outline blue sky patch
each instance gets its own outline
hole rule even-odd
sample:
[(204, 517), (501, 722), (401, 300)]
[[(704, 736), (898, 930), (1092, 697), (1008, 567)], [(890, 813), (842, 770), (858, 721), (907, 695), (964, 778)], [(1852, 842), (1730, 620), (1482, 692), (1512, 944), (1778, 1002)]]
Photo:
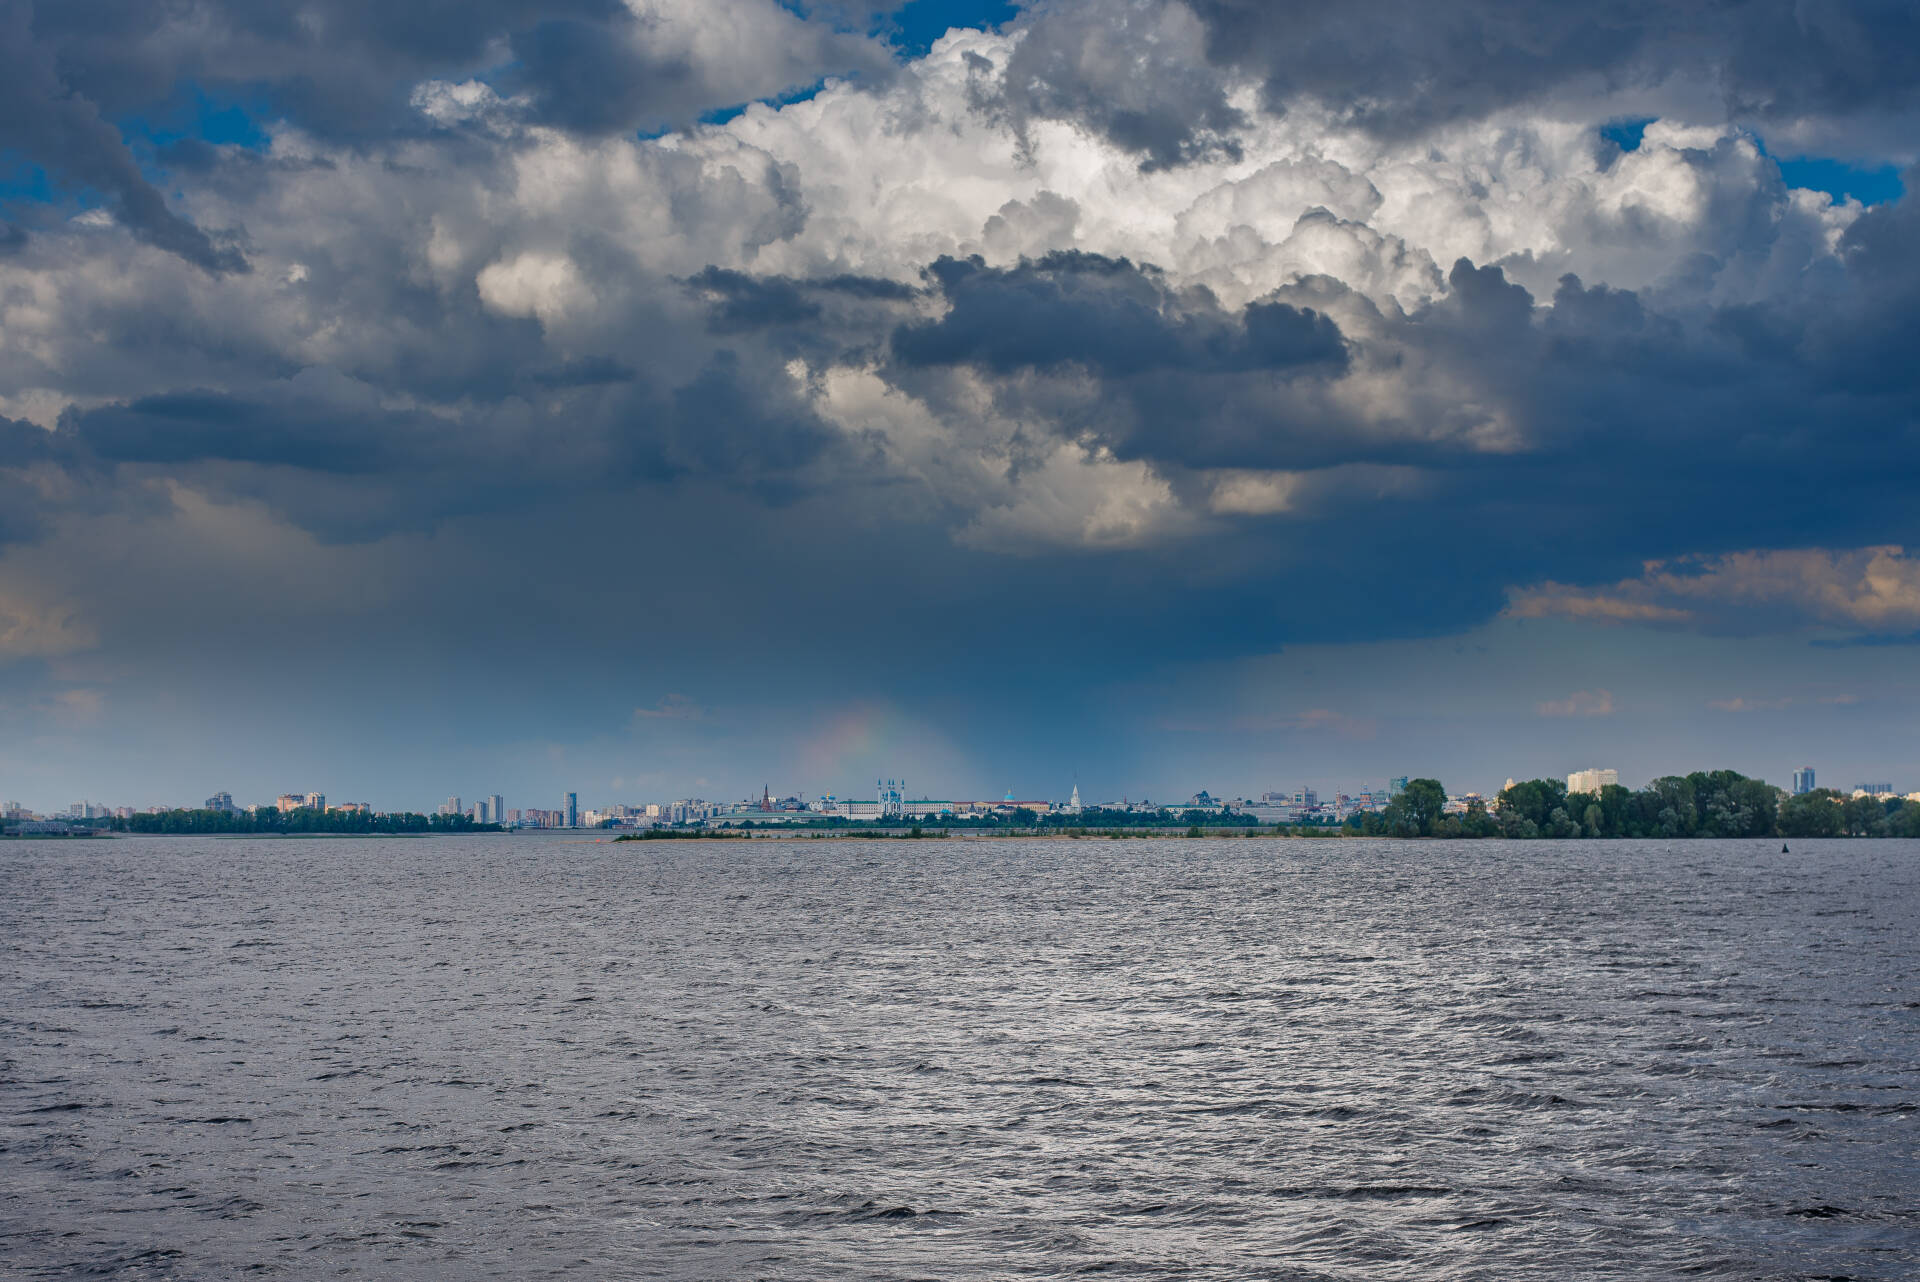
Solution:
[[(988, 29), (1013, 19), (1018, 14), (1020, 5), (1002, 0), (914, 0), (878, 21), (874, 34), (885, 34), (903, 57), (914, 58), (926, 56), (933, 43), (953, 28)], [(824, 88), (825, 80), (760, 101), (776, 108), (810, 99)], [(740, 116), (752, 103), (744, 102), (703, 113), (698, 123), (711, 126), (725, 125)], [(662, 129), (641, 132), (642, 140), (660, 137), (676, 130)]]
[(1602, 137), (1613, 142), (1625, 153), (1637, 150), (1643, 140), (1645, 129), (1654, 121), (1653, 117), (1618, 119), (1603, 125), (1599, 131)]
[(1837, 200), (1852, 198), (1868, 206), (1897, 200), (1906, 192), (1898, 167), (1890, 165), (1869, 168), (1851, 165), (1838, 160), (1819, 158), (1801, 158), (1778, 161), (1783, 180), (1791, 187), (1823, 191)]
[(1001, 0), (912, 0), (893, 14), (886, 26), (891, 32), (894, 45), (904, 54), (913, 57), (924, 56), (934, 42), (954, 27), (983, 29), (997, 26), (1014, 18), (1018, 13), (1019, 5)]
[(152, 110), (116, 121), (123, 136), (133, 145), (143, 141), (158, 147), (189, 139), (216, 145), (230, 145), (263, 152), (270, 146), (270, 137), (259, 122), (270, 114), (264, 102), (248, 102), (240, 98), (213, 94), (197, 84), (184, 83), (176, 87), (169, 99)]
[(0, 202), (26, 201), (51, 202), (53, 198), (52, 185), (44, 168), (28, 161), (16, 152), (0, 151)]

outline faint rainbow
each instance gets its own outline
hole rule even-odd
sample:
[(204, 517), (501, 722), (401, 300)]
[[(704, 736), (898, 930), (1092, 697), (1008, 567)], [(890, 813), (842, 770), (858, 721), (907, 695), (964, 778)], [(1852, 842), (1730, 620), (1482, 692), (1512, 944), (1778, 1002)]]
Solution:
[(866, 790), (868, 770), (887, 771), (882, 763), (891, 749), (901, 741), (900, 720), (891, 708), (881, 704), (857, 704), (844, 709), (825, 721), (801, 744), (800, 761), (807, 788), (840, 794), (850, 789)]

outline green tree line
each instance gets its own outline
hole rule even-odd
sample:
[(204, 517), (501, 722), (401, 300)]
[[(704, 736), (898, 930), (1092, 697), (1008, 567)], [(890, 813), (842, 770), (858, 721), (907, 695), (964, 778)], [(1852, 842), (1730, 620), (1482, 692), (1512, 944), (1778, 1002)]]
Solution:
[(474, 832), (500, 832), (500, 824), (478, 824), (465, 815), (379, 814), (321, 810), (304, 807), (285, 812), (265, 807), (255, 812), (202, 809), (184, 809), (139, 814), (113, 821), (113, 829), (135, 833), (164, 834), (303, 834), (307, 833), (384, 834)]
[(1464, 814), (1444, 814), (1446, 793), (1439, 781), (1412, 779), (1383, 811), (1349, 817), (1347, 831), (1366, 836), (1535, 839), (1568, 838), (1812, 837), (1817, 836), (1920, 837), (1920, 806), (1900, 799), (1848, 798), (1827, 788), (1791, 797), (1772, 785), (1724, 769), (1657, 778), (1638, 791), (1612, 784), (1595, 793), (1569, 793), (1560, 779), (1532, 779), (1503, 789), (1491, 810), (1475, 799)]

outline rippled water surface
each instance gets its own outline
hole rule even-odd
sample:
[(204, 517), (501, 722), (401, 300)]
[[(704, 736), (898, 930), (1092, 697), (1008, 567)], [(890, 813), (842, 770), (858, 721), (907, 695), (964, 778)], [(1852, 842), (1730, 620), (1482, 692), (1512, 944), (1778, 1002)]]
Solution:
[(595, 843), (482, 836), (429, 840), (13, 842), (0, 850), (0, 1271), (22, 1276), (795, 1277), (974, 1278), (1077, 1273), (1300, 1279), (1920, 1277), (1920, 843), (1886, 842), (1517, 844), (1218, 841)]

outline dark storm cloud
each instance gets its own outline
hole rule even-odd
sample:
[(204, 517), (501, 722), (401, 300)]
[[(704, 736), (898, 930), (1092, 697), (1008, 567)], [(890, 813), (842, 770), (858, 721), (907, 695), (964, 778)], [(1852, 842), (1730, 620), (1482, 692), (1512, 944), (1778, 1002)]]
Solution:
[[(504, 85), (529, 95), (542, 122), (594, 133), (689, 122), (704, 111), (813, 82), (825, 73), (878, 70), (885, 62), (877, 47), (835, 29), (831, 22), (793, 18), (797, 36), (770, 61), (752, 65), (747, 82), (733, 82), (661, 41), (658, 20), (643, 21), (618, 0), (310, 0), (297, 6), (253, 0), (190, 0), (162, 6), (138, 0), (63, 0), (56, 4), (9, 0), (31, 14), (32, 37), (58, 58), (62, 91), (85, 99), (111, 118), (152, 111), (173, 101), (183, 86), (222, 89), (322, 137), (355, 140), (419, 128), (409, 93), (421, 80), (501, 72)], [(780, 12), (770, 6), (746, 16), (763, 22)]]
[[(885, 73), (889, 61), (881, 46), (768, 5), (759, 20), (783, 17), (795, 27), (785, 38), (723, 67), (707, 65), (615, 0), (313, 0), (296, 7), (253, 0), (190, 0), (168, 5), (135, 0), (0, 0), (0, 144), (41, 167), (67, 193), (98, 192), (137, 237), (214, 273), (247, 271), (240, 233), (210, 232), (173, 210), (128, 147), (121, 129), (188, 114), (196, 96), (209, 91), (244, 102), (256, 116), (288, 120), (320, 138), (359, 143), (428, 127), (410, 97), (422, 80), (496, 73), (502, 90), (522, 95), (534, 121), (574, 131), (601, 134), (687, 125), (707, 111), (814, 83), (827, 73)], [(157, 149), (156, 159), (187, 172), (217, 165), (218, 151), (189, 136)]]
[(891, 348), (899, 359), (911, 365), (976, 364), (998, 372), (1076, 365), (1113, 377), (1172, 368), (1197, 374), (1310, 367), (1328, 375), (1344, 369), (1346, 353), (1339, 329), (1328, 317), (1284, 304), (1255, 303), (1238, 318), (1227, 315), (1205, 290), (1174, 291), (1157, 271), (1127, 261), (1078, 252), (1060, 252), (1008, 269), (989, 268), (980, 258), (939, 260), (928, 271), (950, 306), (938, 321), (903, 326), (894, 332)]
[(702, 85), (697, 67), (684, 57), (652, 58), (611, 38), (605, 23), (551, 18), (512, 36), (515, 64), (505, 76), (504, 88), (530, 95), (540, 120), (579, 132), (604, 133), (686, 114), (686, 102), (697, 99)]
[(694, 471), (747, 483), (773, 500), (809, 484), (805, 469), (832, 448), (837, 437), (793, 396), (790, 382), (780, 369), (745, 363), (733, 349), (720, 349), (697, 376), (672, 392), (667, 440), (662, 443), (664, 468), (675, 471)]
[(164, 5), (138, 0), (66, 0), (28, 5), (35, 38), (58, 55), (64, 90), (84, 98), (115, 119), (166, 105), (183, 83), (234, 90), (322, 136), (353, 138), (385, 133), (411, 122), (407, 100), (413, 84), (430, 76), (471, 74), (484, 68), (497, 42), (549, 20), (597, 23), (610, 37), (629, 14), (617, 0), (322, 0), (297, 6), (251, 0), (198, 0)]
[(1005, 104), (1017, 122), (1030, 117), (1073, 119), (1143, 156), (1146, 168), (1162, 168), (1209, 157), (1237, 158), (1240, 150), (1233, 134), (1246, 123), (1243, 113), (1228, 102), (1223, 82), (1188, 39), (1186, 11), (1152, 0), (1096, 6), (1077, 4), (1044, 7), (1010, 57), (1001, 77)]
[[(1040, 7), (1029, 37), (1005, 69), (1005, 93), (1017, 112), (1077, 120), (1159, 167), (1230, 149), (1240, 124), (1216, 72), (1223, 68), (1252, 78), (1261, 86), (1263, 109), (1277, 114), (1310, 100), (1340, 119), (1382, 135), (1402, 136), (1568, 91), (1628, 92), (1652, 88), (1674, 76), (1717, 92), (1730, 119), (1763, 126), (1817, 117), (1911, 111), (1920, 105), (1920, 10), (1899, 0), (1845, 0), (1813, 6), (1782, 0), (1609, 0), (1588, 4), (1556, 4), (1535, 0), (1465, 0), (1441, 5), (1418, 0), (1355, 0), (1337, 5), (1261, 0), (1194, 0), (1182, 6), (1143, 0), (1124, 5), (1110, 25), (1161, 32), (1153, 44), (1104, 41), (1109, 5), (1074, 0)], [(1166, 38), (1189, 11), (1203, 31), (1195, 42)]]
[(1185, 467), (1332, 465), (1377, 453), (1370, 444), (1328, 431), (1308, 389), (1325, 386), (1349, 370), (1349, 344), (1334, 319), (1312, 306), (1268, 298), (1231, 313), (1203, 288), (1175, 290), (1157, 268), (1085, 253), (1057, 253), (1007, 269), (990, 268), (979, 260), (942, 259), (927, 270), (950, 305), (941, 319), (900, 326), (891, 337), (891, 350), (903, 373), (961, 364), (998, 376), (1004, 408), (1017, 417), (1051, 419), (1068, 435), (1102, 445), (1121, 458)]
[[(1809, 347), (1850, 387), (1865, 391), (1912, 396), (1920, 393), (1920, 363), (1913, 356), (1920, 348), (1920, 165), (1906, 171), (1906, 198), (1874, 209), (1849, 227), (1840, 247), (1848, 269), (1848, 292), (1833, 304), (1843, 310), (1849, 321), (1841, 330), (1782, 322), (1777, 326), (1785, 340)], [(1908, 433), (1920, 429), (1909, 422)]]
[(32, 464), (60, 459), (68, 453), (61, 438), (31, 423), (0, 417), (0, 468), (18, 469)]
[(0, 11), (0, 150), (16, 151), (68, 186), (95, 191), (105, 198), (135, 236), (214, 273), (246, 271), (246, 262), (235, 248), (217, 246), (207, 233), (169, 209), (161, 193), (144, 176), (118, 133), (92, 101), (62, 82), (57, 48), (34, 37), (32, 7), (24, 0), (10, 0)]
[(827, 316), (823, 301), (838, 298), (860, 303), (902, 303), (917, 296), (912, 287), (880, 278), (847, 275), (805, 280), (782, 276), (759, 276), (711, 265), (685, 280), (689, 290), (711, 302), (709, 326), (714, 333), (727, 334), (815, 323)]
[[(807, 88), (828, 74), (885, 76), (891, 63), (882, 46), (820, 24), (800, 25), (775, 47), (757, 50), (746, 65), (710, 65), (693, 49), (656, 40), (653, 26), (621, 9), (615, 18), (550, 17), (511, 33), (512, 61), (494, 77), (502, 91), (526, 98), (532, 120), (578, 134), (607, 135), (639, 130), (656, 131), (689, 125), (711, 110)], [(792, 20), (791, 13), (770, 7), (747, 21), (760, 26), (775, 18)], [(732, 35), (745, 46), (750, 32), (741, 29)]]
[[(1203, 508), (1211, 468), (1288, 468), (1306, 474), (1299, 502), (1271, 518), (1230, 518), (1212, 531), (1204, 564), (1177, 573), (1243, 597), (1250, 637), (1277, 638), (1282, 602), (1312, 587), (1316, 609), (1283, 624), (1295, 636), (1341, 637), (1447, 631), (1497, 611), (1508, 583), (1617, 579), (1646, 557), (1788, 543), (1920, 542), (1910, 487), (1920, 471), (1920, 386), (1894, 354), (1912, 340), (1920, 299), (1911, 200), (1864, 214), (1845, 240), (1846, 280), (1769, 302), (1705, 308), (1565, 278), (1545, 308), (1497, 267), (1456, 262), (1440, 300), (1411, 314), (1383, 313), (1335, 282), (1311, 279), (1238, 311), (1127, 260), (1064, 253), (997, 269), (976, 260), (939, 259), (925, 274), (945, 310), (937, 319), (901, 323), (897, 309), (922, 297), (909, 286), (854, 277), (760, 277), (716, 267), (687, 278), (721, 342), (688, 348), (667, 378), (646, 346), (667, 319), (635, 312), (624, 339), (599, 355), (560, 356), (528, 321), (519, 341), (480, 348), (494, 372), (433, 412), (391, 410), (368, 388), (304, 379), (256, 393), (178, 390), (74, 412), (57, 438), (78, 455), (19, 454), (49, 438), (9, 435), (17, 462), (193, 477), (199, 485), (259, 499), (325, 539), (368, 539), (469, 513), (499, 516), (583, 491), (717, 486), (777, 507), (832, 489), (854, 494), (884, 476), (800, 396), (782, 365), (796, 342), (836, 360), (866, 350), (892, 353), (883, 374), (937, 407), (947, 372), (972, 370), (1038, 447), (1053, 432), (1153, 466)], [(1407, 371), (1403, 414), (1365, 419), (1331, 391), (1345, 380), (1393, 377)], [(361, 373), (390, 392), (443, 395), (462, 380), (403, 355)], [(1383, 606), (1372, 570), (1401, 561), (1415, 547), (1420, 570)], [(1478, 417), (1498, 411), (1514, 439), (1482, 441)], [(437, 327), (485, 326), (450, 299)], [(565, 398), (551, 410), (527, 405), (520, 388)], [(1445, 374), (1438, 388), (1422, 388), (1421, 368)], [(1316, 553), (1303, 561), (1299, 541), (1309, 530)], [(954, 576), (977, 554), (955, 551)]]
[(1736, 113), (1762, 120), (1909, 108), (1920, 102), (1920, 8), (1900, 0), (1834, 0), (1818, 5), (1793, 4), (1786, 0), (1752, 0), (1750, 4), (1712, 13), (1726, 23), (1712, 32), (1726, 35), (1731, 51), (1723, 65), (1728, 104)]
[[(286, 520), (328, 543), (368, 541), (400, 531), (427, 529), (466, 512), (509, 509), (523, 488), (542, 492), (538, 437), (524, 417), (496, 407), (455, 420), (441, 415), (385, 409), (371, 389), (342, 378), (307, 375), (240, 393), (200, 389), (160, 394), (66, 413), (50, 438), (61, 443), (74, 469), (97, 480), (94, 502), (144, 502), (143, 482), (157, 478), (180, 479), (209, 493), (264, 502)], [(577, 463), (577, 454), (567, 449), (564, 461)]]
[(1816, 638), (1810, 643), (1817, 648), (1839, 650), (1869, 648), (1920, 646), (1920, 630), (1910, 633), (1888, 634), (1871, 634), (1840, 638)]
[(190, 391), (157, 395), (68, 415), (61, 427), (107, 463), (179, 464), (213, 459), (279, 465), (326, 473), (365, 474), (416, 464), (441, 431), (421, 416), (382, 413), (367, 405), (347, 406), (288, 396), (267, 402), (209, 391)]
[[(301, 249), (299, 332), (340, 330), (335, 380), (302, 371), (301, 345), (172, 322), (164, 306), (95, 304), (84, 320), (119, 366), (71, 365), (71, 392), (85, 402), (51, 438), (6, 437), (0, 469), (61, 468), (78, 477), (185, 477), (213, 492), (252, 497), (327, 540), (371, 539), (472, 514), (500, 518), (577, 493), (719, 489), (771, 506), (898, 484), (872, 450), (822, 419), (786, 367), (791, 357), (866, 367), (963, 425), (973, 410), (941, 380), (977, 377), (1022, 433), (1009, 452), (1016, 473), (1064, 439), (1151, 467), (1203, 515), (1217, 469), (1291, 469), (1307, 479), (1286, 511), (1229, 514), (1208, 526), (1202, 565), (1146, 563), (1140, 573), (1231, 585), (1255, 633), (1279, 627), (1280, 602), (1316, 585), (1316, 611), (1287, 625), (1330, 636), (1460, 627), (1497, 609), (1504, 585), (1537, 577), (1621, 577), (1639, 557), (1783, 542), (1920, 539), (1908, 497), (1915, 468), (1916, 232), (1912, 198), (1855, 221), (1838, 265), (1769, 300), (1717, 305), (1672, 287), (1636, 292), (1565, 280), (1546, 308), (1496, 265), (1456, 263), (1437, 302), (1403, 314), (1328, 278), (1309, 278), (1239, 309), (1144, 262), (1064, 252), (1002, 268), (949, 256), (927, 266), (922, 288), (866, 276), (768, 274), (718, 266), (667, 281), (637, 267), (611, 233), (574, 228), (566, 247), (603, 301), (590, 332), (550, 333), (539, 318), (492, 313), (476, 298), (472, 274), (513, 249), (482, 241), (449, 287), (426, 278), (411, 247), (429, 239), (421, 225)], [(750, 248), (796, 238), (807, 225), (806, 174), (766, 159), (704, 187), (697, 157), (671, 156), (647, 173), (672, 191), (676, 235), (727, 224)], [(526, 86), (626, 76), (625, 52), (592, 49), (597, 24), (626, 22), (624, 8), (498, 4), (475, 10), (477, 25), (550, 47), (525, 63)], [(377, 40), (400, 78), (482, 56), (473, 34), (435, 32), (430, 21), (346, 5), (321, 10), (348, 48)], [(1516, 16), (1481, 33), (1502, 58), (1614, 54), (1592, 15), (1549, 16), (1523, 40)], [(1069, 63), (1124, 80), (1124, 49), (1088, 32), (1086, 58), (1070, 59), (1050, 13), (1033, 36), (1032, 83)], [(434, 140), (457, 178), (504, 188), (512, 156), (464, 134)], [(1806, 479), (1828, 473), (1838, 441), (1871, 445), (1871, 461), (1846, 474), (1847, 503)], [(1207, 104), (1218, 75), (1195, 75), (1192, 100), (1165, 117), (1228, 131), (1235, 122)], [(1425, 568), (1383, 607), (1370, 571), (1411, 549)], [(253, 41), (304, 48), (301, 29), (249, 11), (232, 17)], [(940, 496), (955, 527), (1007, 499)], [(1168, 162), (1191, 154), (1173, 134), (1141, 134), (1140, 150)], [(210, 185), (256, 159), (200, 155)], [(1727, 214), (1763, 228), (1782, 192)], [(24, 537), (60, 500), (22, 497)], [(586, 93), (570, 123), (597, 131), (632, 107), (596, 119)], [(437, 196), (430, 189), (392, 214), (424, 224)], [(947, 582), (980, 569), (981, 553), (950, 552)], [(1412, 35), (1382, 45), (1417, 71)], [(1390, 387), (1395, 408), (1366, 410), (1371, 387)], [(70, 22), (59, 37), (108, 58)], [(1464, 90), (1434, 111), (1484, 107)], [(1086, 101), (1125, 107), (1127, 93), (1091, 92)], [(1307, 23), (1306, 39), (1331, 39), (1337, 27)], [(1117, 30), (1154, 16), (1135, 5)], [(386, 127), (348, 115), (337, 128)], [(1533, 74), (1514, 61), (1513, 93)], [(1202, 8), (1216, 27), (1235, 14)]]
[(523, 355), (523, 369), (506, 371), (505, 385), (531, 384), (556, 401), (538, 408), (512, 392), (438, 412), (389, 408), (375, 387), (315, 370), (247, 391), (183, 390), (66, 412), (56, 433), (21, 424), (0, 433), (0, 469), (44, 462), (87, 475), (122, 475), (126, 481), (178, 476), (210, 491), (263, 501), (290, 522), (329, 542), (374, 540), (397, 531), (426, 529), (471, 512), (504, 515), (572, 494), (690, 483), (717, 485), (780, 504), (823, 483), (808, 470), (835, 449), (840, 439), (813, 415), (778, 364), (721, 348), (675, 383), (658, 386), (612, 356), (552, 362), (536, 349)]
[[(1685, 315), (1661, 314), (1634, 293), (1563, 279), (1548, 308), (1540, 308), (1496, 271), (1461, 263), (1454, 267), (1447, 299), (1408, 319), (1398, 333), (1408, 351), (1436, 354), (1451, 368), (1469, 373), (1475, 395), (1505, 407), (1527, 435), (1525, 449), (1482, 453), (1461, 447), (1427, 462), (1439, 478), (1432, 509), (1415, 502), (1406, 514), (1415, 523), (1431, 521), (1429, 539), (1479, 547), (1506, 582), (1575, 572), (1597, 577), (1681, 549), (1707, 552), (1790, 545), (1859, 546), (1880, 541), (1920, 541), (1920, 517), (1909, 497), (1920, 468), (1920, 399), (1914, 385), (1865, 385), (1853, 375), (1851, 349), (1878, 340), (1883, 318), (1842, 295), (1804, 297)], [(1756, 353), (1729, 316), (1784, 336)], [(1910, 317), (1920, 306), (1920, 291), (1908, 286), (1900, 310)], [(1867, 219), (1899, 220), (1892, 210)]]
[(65, 488), (79, 488), (84, 478), (73, 443), (32, 424), (0, 416), (0, 546), (40, 538), (48, 532), (48, 519), (61, 505), (49, 499), (43, 487), (35, 483), (35, 471), (45, 469), (60, 477)]
[[(924, 374), (957, 363), (989, 376), (1003, 414), (1150, 464), (1203, 500), (1209, 468), (1285, 468), (1304, 475), (1287, 508), (1219, 530), (1208, 545), (1211, 566), (1262, 593), (1313, 590), (1316, 612), (1290, 626), (1334, 637), (1462, 627), (1500, 608), (1502, 586), (1550, 577), (1598, 579), (1629, 574), (1646, 558), (1754, 547), (1920, 542), (1920, 510), (1911, 499), (1920, 468), (1920, 381), (1908, 359), (1920, 315), (1920, 233), (1912, 199), (1866, 213), (1845, 237), (1846, 281), (1811, 276), (1801, 291), (1765, 302), (1713, 305), (1562, 279), (1551, 300), (1536, 300), (1498, 267), (1456, 262), (1440, 299), (1409, 314), (1383, 313), (1335, 282), (1310, 279), (1233, 315), (1199, 294), (1170, 291), (1153, 269), (1082, 255), (1062, 255), (1004, 270), (947, 259), (930, 269), (950, 307), (940, 320), (898, 327), (891, 341), (900, 380), (935, 399)], [(1340, 376), (1395, 381), (1398, 414), (1356, 413), (1356, 390), (1330, 395)], [(1370, 570), (1407, 561), (1409, 581), (1383, 603)], [(1291, 551), (1309, 530), (1317, 553), (1309, 569)], [(1344, 334), (1315, 304), (1356, 321)]]
[(551, 389), (569, 388), (634, 382), (639, 373), (631, 366), (607, 356), (593, 356), (564, 361), (551, 367), (532, 370), (527, 377), (539, 387)]

